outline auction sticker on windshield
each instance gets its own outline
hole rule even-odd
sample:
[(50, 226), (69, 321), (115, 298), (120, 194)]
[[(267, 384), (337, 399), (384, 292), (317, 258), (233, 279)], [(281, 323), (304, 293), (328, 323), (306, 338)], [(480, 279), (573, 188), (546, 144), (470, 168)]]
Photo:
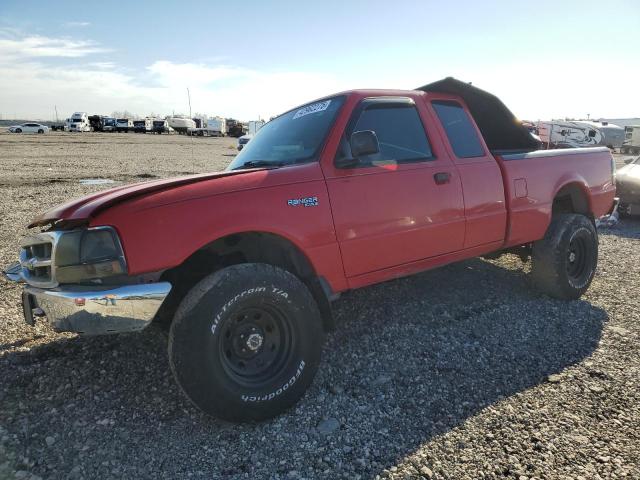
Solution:
[(293, 117), (293, 120), (313, 113), (317, 113), (326, 110), (330, 104), (331, 100), (320, 102), (313, 104), (307, 106), (297, 111)]

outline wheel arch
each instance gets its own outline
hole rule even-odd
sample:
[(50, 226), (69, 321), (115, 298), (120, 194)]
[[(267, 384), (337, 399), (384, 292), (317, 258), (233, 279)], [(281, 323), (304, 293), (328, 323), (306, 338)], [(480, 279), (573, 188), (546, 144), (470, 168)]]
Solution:
[(170, 282), (173, 287), (171, 293), (163, 304), (156, 318), (157, 322), (169, 325), (180, 302), (189, 290), (204, 277), (218, 270), (233, 265), (245, 263), (264, 263), (281, 268), (297, 276), (309, 289), (315, 300), (321, 313), (325, 330), (332, 330), (335, 326), (329, 299), (334, 295), (328, 282), (318, 275), (312, 262), (300, 246), (290, 239), (279, 234), (265, 231), (244, 231), (227, 234), (207, 243), (196, 250), (179, 265), (163, 272), (161, 279)]
[(552, 209), (552, 215), (563, 213), (572, 213), (584, 215), (593, 221), (594, 219), (590, 192), (584, 181), (574, 179), (563, 184), (557, 189), (553, 198)]

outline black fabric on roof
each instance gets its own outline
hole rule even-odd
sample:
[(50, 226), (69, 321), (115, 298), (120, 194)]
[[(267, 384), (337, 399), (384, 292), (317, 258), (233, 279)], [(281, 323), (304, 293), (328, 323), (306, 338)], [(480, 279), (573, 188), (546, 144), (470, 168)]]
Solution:
[(518, 120), (508, 108), (495, 96), (470, 84), (463, 82), (452, 77), (446, 78), (415, 89), (427, 92), (434, 92), (452, 94), (459, 96), (464, 100), (481, 132), (488, 147), (492, 151), (531, 151), (540, 148), (540, 144)]

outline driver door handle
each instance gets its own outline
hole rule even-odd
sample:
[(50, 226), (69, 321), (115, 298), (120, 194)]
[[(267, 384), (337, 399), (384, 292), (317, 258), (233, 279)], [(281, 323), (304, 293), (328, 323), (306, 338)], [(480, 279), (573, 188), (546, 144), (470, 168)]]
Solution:
[(446, 172), (440, 172), (434, 174), (434, 180), (436, 184), (437, 185), (441, 185), (449, 183), (451, 177), (450, 173)]

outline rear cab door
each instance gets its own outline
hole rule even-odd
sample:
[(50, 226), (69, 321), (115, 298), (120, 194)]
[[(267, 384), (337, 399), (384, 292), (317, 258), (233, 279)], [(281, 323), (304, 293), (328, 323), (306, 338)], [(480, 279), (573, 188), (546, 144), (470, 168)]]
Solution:
[[(384, 279), (386, 269), (463, 249), (465, 223), (461, 181), (456, 167), (451, 161), (434, 128), (435, 120), (422, 100), (423, 92), (403, 92), (399, 94), (359, 92), (352, 94), (335, 126), (322, 164), (331, 204), (336, 233), (342, 256), (346, 276), (351, 279), (374, 272), (381, 272), (379, 280)], [(365, 157), (356, 165), (340, 168), (335, 161), (351, 154), (349, 138), (355, 131), (372, 130), (377, 134), (381, 153)]]
[(460, 176), (464, 198), (464, 210), (466, 221), (463, 249), (486, 246), (488, 251), (501, 246), (504, 241), (507, 227), (507, 213), (502, 173), (497, 162), (488, 149), (477, 126), (463, 101), (454, 95), (430, 93), (425, 98), (426, 107), (438, 120), (435, 126), (439, 136), (444, 139), (446, 156), (455, 164)]

